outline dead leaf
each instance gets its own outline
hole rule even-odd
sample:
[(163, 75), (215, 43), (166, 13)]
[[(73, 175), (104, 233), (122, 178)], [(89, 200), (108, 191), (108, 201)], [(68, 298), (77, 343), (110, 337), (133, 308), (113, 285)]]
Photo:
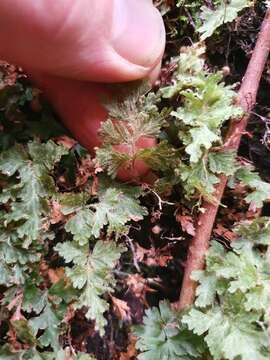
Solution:
[(135, 336), (131, 334), (129, 334), (129, 343), (126, 352), (122, 352), (120, 355), (120, 360), (125, 360), (136, 359), (137, 357), (136, 342), (137, 340)]
[(137, 261), (138, 262), (143, 262), (143, 261), (145, 257), (148, 252), (148, 250), (142, 247), (138, 244), (135, 244), (135, 252), (134, 254)]
[(158, 265), (161, 267), (166, 267), (169, 261), (171, 261), (173, 257), (169, 255), (170, 256), (163, 255), (165, 256), (159, 256), (158, 259)]
[(251, 202), (249, 205), (248, 211), (251, 212), (256, 213), (257, 210), (256, 203), (252, 201)]
[(54, 284), (56, 283), (60, 280), (65, 276), (65, 271), (63, 267), (59, 267), (61, 268), (51, 269), (51, 267), (48, 271), (48, 276), (51, 283)]
[(38, 112), (42, 111), (42, 105), (40, 101), (40, 96), (42, 92), (38, 89), (37, 88), (33, 88), (32, 91), (32, 97), (33, 97), (30, 103), (31, 110), (38, 113)]
[(64, 216), (61, 211), (61, 206), (56, 200), (52, 200), (50, 203), (50, 211), (49, 220), (50, 224), (56, 224), (60, 222), (64, 219)]
[(236, 239), (236, 234), (232, 231), (224, 227), (223, 225), (219, 224), (218, 224), (214, 230), (214, 234), (222, 237), (229, 241), (232, 241)]
[(131, 319), (130, 307), (128, 306), (127, 302), (126, 302), (115, 297), (111, 295), (112, 304), (113, 306), (113, 310), (118, 319), (122, 321), (130, 321)]
[(68, 306), (66, 311), (65, 314), (63, 321), (63, 322), (68, 323), (74, 318), (75, 314), (75, 309), (74, 309), (72, 304)]
[(143, 303), (144, 301), (145, 303), (145, 297), (147, 292), (153, 292), (154, 290), (150, 288), (147, 284), (147, 280), (142, 277), (141, 275), (137, 274), (130, 274), (132, 275), (128, 275), (125, 281), (130, 292), (131, 291), (134, 295), (134, 296), (141, 299)]
[(64, 135), (57, 137), (56, 140), (55, 140), (57, 144), (62, 145), (65, 149), (69, 150), (75, 146), (78, 142), (72, 138), (69, 137), (65, 135)]
[(15, 307), (15, 310), (11, 318), (10, 317), (10, 321), (22, 320), (22, 319), (24, 320), (25, 318), (21, 312), (21, 308), (23, 299), (23, 293), (21, 292), (19, 292), (6, 308), (10, 311), (14, 309)]
[(7, 62), (0, 60), (0, 64), (2, 77), (0, 85), (0, 89), (2, 89), (6, 87), (7, 86), (11, 86), (15, 85), (16, 82), (18, 77), (18, 70), (16, 66), (7, 63)]
[(148, 266), (158, 266), (163, 267), (167, 266), (167, 263), (172, 259), (171, 255), (165, 252), (169, 250), (167, 248), (161, 249), (156, 249), (153, 247), (149, 248), (151, 249), (146, 249), (137, 244), (135, 246), (135, 255), (137, 262), (141, 262), (146, 264)]
[(21, 292), (19, 292), (12, 300), (7, 307), (7, 308), (10, 312), (14, 307), (19, 308), (21, 308), (22, 301), (23, 297), (23, 293)]
[(20, 351), (22, 347), (22, 345), (21, 343), (17, 341), (17, 336), (15, 330), (10, 325), (8, 332), (7, 331), (7, 336), (8, 342), (14, 351)]
[(76, 178), (76, 186), (81, 186), (85, 184), (88, 181), (89, 177), (93, 177), (95, 174), (95, 166), (93, 161), (90, 156), (89, 154), (88, 156), (82, 159), (81, 162), (80, 166), (79, 166)]
[(176, 220), (180, 223), (183, 231), (192, 236), (195, 236), (195, 228), (194, 226), (192, 217), (188, 215), (184, 215), (178, 214), (176, 216)]

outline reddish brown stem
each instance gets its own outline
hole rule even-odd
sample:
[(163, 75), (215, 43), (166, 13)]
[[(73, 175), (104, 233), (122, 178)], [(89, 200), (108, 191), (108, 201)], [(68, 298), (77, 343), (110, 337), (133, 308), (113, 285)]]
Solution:
[[(242, 134), (244, 133), (249, 117), (248, 113), (251, 111), (255, 104), (260, 81), (270, 50), (270, 9), (266, 14), (251, 58), (240, 88), (238, 95), (238, 101), (240, 105), (246, 113), (241, 119), (235, 119), (231, 121), (225, 140), (223, 150), (237, 150), (239, 146)], [(176, 306), (179, 311), (192, 305), (195, 297), (196, 289), (196, 282), (191, 279), (191, 273), (196, 270), (200, 270), (204, 269), (205, 255), (208, 249), (211, 235), (217, 213), (227, 182), (227, 177), (222, 174), (219, 178), (219, 183), (216, 187), (215, 194), (216, 203), (211, 203), (205, 200), (202, 205), (204, 212), (199, 215), (196, 228), (196, 234), (192, 240), (189, 249), (185, 269), (180, 298)]]

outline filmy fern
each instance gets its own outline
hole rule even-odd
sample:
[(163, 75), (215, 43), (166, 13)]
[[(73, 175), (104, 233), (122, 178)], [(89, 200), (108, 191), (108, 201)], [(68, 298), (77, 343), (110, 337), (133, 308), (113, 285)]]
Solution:
[(212, 36), (216, 29), (217, 29), (222, 25), (226, 23), (234, 21), (242, 10), (252, 5), (253, 1), (249, 0), (232, 0), (228, 1), (224, 0), (220, 0), (216, 5), (214, 11), (208, 7), (204, 6), (201, 8), (201, 12), (202, 24), (197, 30), (201, 35), (201, 40), (205, 40), (207, 38)]
[[(121, 236), (128, 234), (131, 221), (141, 220), (148, 214), (147, 209), (140, 204), (141, 188), (120, 184), (102, 175), (97, 178), (98, 188), (90, 176), (86, 183), (75, 190), (61, 187), (61, 169), (68, 168), (70, 177), (74, 176), (73, 164), (83, 155), (77, 150), (68, 151), (48, 138), (59, 135), (59, 125), (53, 124), (46, 114), (39, 122), (25, 120), (23, 124), (7, 120), (2, 112), (12, 112), (16, 106), (22, 106), (33, 98), (30, 88), (17, 84), (10, 94), (0, 93), (1, 117), (0, 146), (2, 151), (0, 157), (0, 283), (3, 293), (0, 302), (1, 319), (10, 330), (5, 336), (6, 345), (0, 346), (0, 360), (94, 360), (90, 355), (74, 351), (65, 342), (70, 325), (66, 319), (67, 312), (73, 309), (95, 323), (95, 329), (103, 336), (107, 325), (106, 314), (110, 307), (108, 299), (116, 284), (115, 269), (125, 248), (121, 243)], [(114, 178), (120, 168), (139, 159), (147, 163), (157, 175), (156, 189), (175, 187), (182, 192), (184, 198), (198, 202), (202, 196), (211, 199), (220, 173), (230, 177), (230, 187), (240, 181), (250, 189), (245, 201), (262, 208), (264, 200), (270, 197), (270, 187), (251, 169), (239, 165), (233, 152), (222, 152), (222, 129), (229, 119), (240, 117), (242, 112), (234, 103), (235, 93), (233, 88), (223, 83), (221, 73), (211, 73), (205, 63), (205, 50), (200, 44), (184, 49), (174, 61), (176, 68), (171, 84), (154, 93), (144, 84), (118, 87), (116, 100), (105, 103), (110, 114), (100, 131), (103, 143), (97, 153), (98, 163)], [(227, 251), (218, 242), (213, 242), (207, 258), (206, 270), (192, 275), (199, 283), (195, 306), (185, 314), (176, 314), (165, 301), (159, 307), (147, 310), (143, 326), (137, 328), (139, 359), (182, 360), (202, 359), (228, 360), (248, 359), (269, 360), (270, 315), (269, 266), (269, 219), (261, 218), (250, 224), (243, 224), (236, 230), (240, 238), (233, 243), (231, 251)], [(234, 20), (241, 10), (250, 5), (251, 1), (235, 0), (228, 1), (213, 1), (214, 9), (203, 7), (201, 17), (204, 23), (198, 28), (202, 39), (209, 38), (221, 24)], [(51, 223), (52, 202), (57, 202), (60, 210), (58, 234)], [(47, 260), (53, 258), (57, 264), (50, 271), (60, 270), (61, 276), (54, 281), (49, 280)], [(139, 145), (141, 138), (154, 139), (158, 145), (143, 150)], [(180, 0), (177, 5), (186, 6)]]
[[(118, 95), (114, 101), (106, 102), (105, 105), (109, 113), (108, 119), (102, 124), (100, 134), (103, 140), (103, 146), (97, 150), (97, 158), (103, 168), (108, 170), (109, 174), (115, 177), (119, 168), (131, 164), (137, 159), (143, 159), (149, 164), (153, 162), (157, 164), (156, 168), (162, 167), (165, 162), (174, 155), (171, 152), (171, 148), (164, 142), (157, 147), (151, 147), (148, 151), (144, 150), (140, 150), (140, 142), (142, 138), (149, 139), (153, 139), (159, 137), (162, 126), (166, 125), (165, 120), (169, 110), (165, 108), (159, 112), (157, 105), (161, 99), (152, 92), (149, 93), (149, 87), (144, 83), (140, 84), (133, 84), (129, 87), (125, 86), (124, 89), (119, 88)], [(126, 151), (124, 152), (119, 150), (119, 146), (124, 147)], [(161, 155), (166, 153), (167, 159)]]
[[(242, 360), (254, 359), (263, 360), (269, 359), (270, 353), (270, 344), (269, 340), (270, 330), (269, 324), (270, 316), (270, 284), (269, 265), (270, 227), (269, 218), (259, 218), (250, 223), (244, 223), (237, 228), (238, 239), (233, 242), (231, 251), (227, 251), (220, 243), (213, 241), (210, 249), (206, 258), (206, 270), (192, 273), (192, 278), (198, 282), (195, 305), (186, 314), (176, 313), (170, 309), (168, 304), (160, 303), (160, 310), (154, 308), (147, 311), (143, 327), (136, 331), (138, 338), (137, 347), (142, 351), (141, 359), (155, 358), (160, 359), (189, 359)], [(205, 341), (210, 353), (210, 357), (198, 338)], [(186, 339), (189, 345), (186, 349)]]
[(80, 290), (80, 294), (74, 308), (79, 309), (84, 307), (88, 309), (86, 313), (86, 318), (95, 320), (95, 328), (104, 336), (104, 328), (107, 322), (103, 315), (109, 308), (109, 303), (100, 297), (108, 292), (113, 291), (113, 287), (115, 284), (115, 280), (112, 271), (115, 265), (125, 248), (116, 245), (112, 242), (106, 242), (98, 241), (91, 253), (89, 250), (88, 244), (81, 246), (78, 244), (70, 242), (66, 242), (62, 244), (58, 244), (55, 248), (66, 261), (68, 263), (72, 262), (75, 265), (66, 268), (66, 275), (71, 281), (74, 288)]
[(138, 338), (137, 347), (141, 352), (137, 359), (144, 360), (151, 360), (149, 359), (164, 360), (166, 359), (171, 360), (202, 359), (203, 354), (207, 352), (204, 344), (202, 340), (187, 329), (185, 325), (181, 323), (181, 317), (172, 310), (168, 302), (164, 301), (159, 304), (159, 308), (154, 308), (147, 310), (142, 326), (137, 326), (134, 332)]
[[(148, 213), (139, 203), (138, 197), (142, 194), (142, 189), (114, 183), (105, 178), (100, 178), (98, 196), (91, 197), (87, 191), (82, 189), (81, 193), (60, 193), (55, 183), (53, 173), (62, 157), (67, 155), (67, 150), (53, 142), (41, 143), (35, 140), (28, 142), (27, 146), (16, 144), (0, 154), (0, 166), (2, 190), (0, 197), (2, 207), (0, 243), (1, 254), (0, 263), (0, 284), (6, 287), (1, 303), (3, 311), (14, 313), (10, 323), (20, 343), (31, 345), (31, 350), (18, 351), (12, 355), (13, 350), (8, 348), (1, 350), (6, 358), (35, 359), (64, 359), (64, 353), (61, 349), (60, 337), (65, 331), (64, 314), (70, 304), (76, 309), (85, 309), (87, 319), (95, 320), (96, 328), (103, 335), (106, 322), (104, 314), (109, 308), (109, 303), (102, 297), (113, 290), (115, 283), (113, 272), (115, 266), (125, 248), (109, 239), (122, 235), (128, 231), (128, 222), (132, 220), (138, 221)], [(51, 244), (55, 239), (54, 233), (50, 231), (51, 200), (59, 202), (63, 216), (68, 216), (65, 226), (65, 236), (67, 240), (56, 245), (55, 249), (66, 261), (65, 275), (59, 281), (44, 289), (44, 279), (40, 271), (41, 262), (45, 263)], [(39, 354), (37, 347), (46, 349), (49, 345), (55, 352)], [(108, 240), (100, 240), (102, 230)], [(69, 232), (74, 239), (70, 239)], [(81, 354), (78, 359), (84, 358)]]
[(252, 358), (266, 360), (270, 357), (269, 328), (269, 312), (270, 298), (269, 287), (270, 283), (269, 270), (269, 218), (261, 218), (248, 225), (240, 226), (237, 231), (240, 238), (232, 243), (232, 251), (226, 252), (222, 245), (213, 242), (206, 259), (206, 270), (202, 272), (197, 272), (192, 275), (200, 284), (197, 290), (196, 308), (192, 309), (188, 315), (184, 316), (183, 321), (195, 333), (199, 335), (204, 334), (206, 342), (214, 359), (235, 359), (239, 357), (244, 360)]

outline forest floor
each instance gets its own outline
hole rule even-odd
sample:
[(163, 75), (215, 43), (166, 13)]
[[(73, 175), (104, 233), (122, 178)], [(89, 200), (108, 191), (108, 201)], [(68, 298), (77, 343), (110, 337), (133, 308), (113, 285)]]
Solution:
[[(196, 228), (196, 211), (189, 207), (188, 202), (182, 202), (177, 190), (172, 191), (161, 199), (153, 190), (147, 189), (141, 203), (148, 209), (148, 214), (143, 220), (132, 223), (124, 241), (129, 251), (122, 256), (115, 272), (116, 282), (115, 291), (106, 297), (111, 306), (106, 315), (107, 323), (104, 337), (95, 332), (94, 322), (86, 319), (84, 309), (70, 311), (67, 322), (69, 331), (64, 335), (63, 343), (68, 343), (74, 350), (90, 353), (99, 360), (123, 360), (136, 359), (137, 351), (135, 346), (136, 340), (131, 330), (133, 325), (141, 324), (146, 309), (158, 305), (161, 300), (167, 299), (172, 303), (178, 302), (188, 247)], [(0, 147), (4, 152), (14, 140), (23, 143), (36, 136), (43, 141), (52, 139), (68, 148), (70, 135), (62, 126), (57, 116), (37, 89), (33, 89), (26, 76), (13, 66), (2, 63), (0, 69), (2, 75), (0, 92), (1, 120), (5, 129), (0, 139)], [(264, 6), (258, 5), (243, 11), (235, 22), (223, 25), (219, 31), (207, 41), (206, 61), (210, 71), (222, 70), (226, 84), (236, 84), (238, 90), (251, 56), (265, 12)], [(238, 158), (243, 163), (252, 163), (263, 180), (270, 183), (270, 60), (267, 65), (262, 77), (255, 108), (252, 112), (246, 133), (242, 137)], [(236, 236), (232, 228), (241, 221), (255, 219), (259, 216), (270, 216), (270, 202), (266, 202), (262, 209), (255, 209), (244, 201), (248, 191), (246, 187), (240, 184), (232, 188), (227, 187), (214, 226), (212, 237), (227, 246)], [(181, 48), (189, 46), (198, 40), (192, 20), (192, 9), (172, 5), (164, 16), (167, 32), (167, 45), (160, 77), (155, 86), (155, 91), (171, 82), (171, 58), (178, 55)], [(55, 182), (62, 193), (79, 189), (78, 184), (83, 185), (93, 173), (91, 160), (86, 156), (83, 161), (77, 159), (86, 151), (77, 144), (72, 149), (72, 154), (67, 156), (54, 175)], [(49, 246), (47, 254), (40, 269), (46, 282), (56, 283), (63, 272), (63, 263), (51, 248), (63, 235), (63, 223), (57, 217), (61, 216), (56, 206), (50, 225), (56, 240)], [(9, 324), (9, 320), (4, 316), (1, 322), (0, 333), (0, 344), (4, 345), (8, 341), (17, 349), (21, 348), (20, 342), (16, 337)], [(2, 293), (6, 292), (6, 286), (1, 286)]]

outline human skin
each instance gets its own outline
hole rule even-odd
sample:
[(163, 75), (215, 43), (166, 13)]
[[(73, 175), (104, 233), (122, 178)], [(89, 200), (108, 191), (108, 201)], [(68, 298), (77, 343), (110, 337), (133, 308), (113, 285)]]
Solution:
[[(106, 119), (106, 112), (100, 103), (101, 95), (108, 94), (105, 83), (124, 82), (148, 77), (151, 72), (157, 73), (165, 45), (165, 34), (163, 22), (161, 16), (150, 0), (0, 0), (0, 58), (23, 67), (38, 86), (42, 88), (63, 121), (79, 141), (90, 150), (99, 145), (100, 141), (98, 134), (100, 123)], [(130, 176), (139, 176), (148, 170), (145, 166), (135, 164), (134, 173), (130, 172)], [(139, 144), (140, 148), (154, 146), (154, 139), (140, 139)], [(126, 151), (125, 146), (117, 150)]]

